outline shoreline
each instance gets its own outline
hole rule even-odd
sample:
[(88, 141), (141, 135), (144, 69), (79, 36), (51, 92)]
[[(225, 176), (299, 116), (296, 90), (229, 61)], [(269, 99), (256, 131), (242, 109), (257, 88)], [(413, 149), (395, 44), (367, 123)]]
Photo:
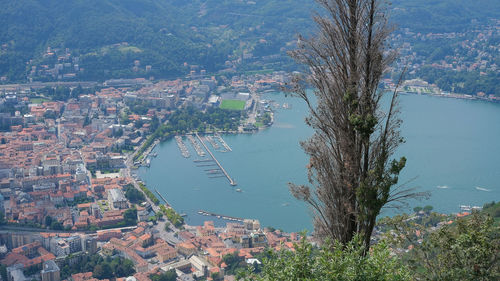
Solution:
[[(494, 99), (486, 97), (480, 97), (472, 95), (463, 94), (447, 93), (435, 93), (417, 92), (413, 92), (403, 91), (401, 90), (396, 92), (399, 94), (407, 95), (428, 96), (437, 97), (450, 99), (465, 100), (482, 101), (492, 103), (500, 103), (500, 98)], [(387, 88), (383, 90), (389, 92), (394, 92), (394, 88)]]
[[(179, 193), (183, 193), (183, 191), (176, 191), (177, 189), (182, 190), (184, 187), (175, 189), (174, 186), (178, 185), (183, 183), (176, 180), (172, 183), (175, 185), (167, 188), (159, 188), (157, 189), (162, 190), (162, 194), (167, 195), (166, 197), (174, 204), (174, 208), (179, 210), (181, 212), (189, 214), (189, 219), (186, 219), (190, 225), (199, 225), (204, 218), (195, 214), (198, 210), (202, 209), (204, 210), (231, 216), (242, 217), (254, 217), (261, 220), (265, 222), (266, 220), (258, 211), (252, 215), (249, 211), (241, 212), (237, 210), (233, 209), (229, 207), (221, 208), (211, 208), (202, 204), (197, 204), (191, 203), (185, 204), (181, 203), (183, 202), (178, 195)], [(474, 195), (474, 197), (469, 197), (473, 200), (470, 201), (458, 200), (453, 204), (442, 204), (437, 202), (444, 196), (444, 190), (440, 189), (433, 193), (434, 199), (429, 201), (428, 203), (436, 207), (436, 211), (441, 213), (448, 214), (452, 214), (460, 212), (459, 205), (461, 204), (483, 206), (481, 205), (489, 200), (479, 200), (485, 195), (481, 194)], [(258, 138), (261, 134), (250, 137), (236, 137), (233, 131), (231, 135), (231, 145), (236, 144), (241, 146), (242, 142), (250, 144), (253, 142), (253, 137)], [(162, 184), (162, 181), (155, 180), (155, 177), (158, 178), (158, 175), (154, 176), (150, 176), (147, 169), (141, 169), (141, 178), (148, 180), (148, 183), (157, 184)], [(456, 102), (443, 100), (442, 101), (422, 98), (415, 97), (414, 99), (422, 100), (422, 104), (431, 104), (437, 102), (436, 106), (442, 104), (442, 105), (451, 103), (452, 106)], [(239, 183), (241, 183), (242, 189), (246, 190), (247, 185), (251, 184), (248, 179), (244, 180), (239, 174), (238, 176), (239, 171), (235, 171), (231, 172), (231, 169), (229, 169), (231, 176), (235, 176)], [(211, 186), (214, 185), (211, 181), (202, 179), (195, 182), (197, 183), (190, 184), (185, 187), (191, 190), (198, 187), (205, 185)], [(284, 115), (286, 111), (278, 110), (275, 116), (277, 122), (290, 122), (285, 119), (280, 118), (280, 116), (288, 116), (291, 112)], [(279, 206), (287, 200), (285, 199), (282, 200), (286, 200), (282, 202), (276, 202), (276, 206), (273, 205), (272, 210), (276, 209), (281, 213), (284, 209)], [(157, 167), (158, 161), (163, 162), (165, 158), (164, 154), (157, 151), (158, 153), (163, 155), (161, 159), (156, 159), (154, 163), (151, 164)], [(459, 187), (461, 188), (459, 192), (461, 194), (469, 194), (468, 188), (464, 187)], [(288, 228), (284, 225), (290, 225), (288, 222), (283, 224), (282, 225), (280, 221), (278, 224), (274, 224), (269, 223), (269, 225), (276, 225), (279, 227), (283, 227), (286, 229)], [(477, 103), (470, 103), (472, 107), (478, 109), (476, 110), (481, 110), (482, 106)], [(192, 194), (189, 196), (196, 196), (196, 194), (205, 194), (204, 187), (202, 193), (190, 191), (186, 194)], [(222, 158), (222, 165), (230, 165), (226, 168), (229, 168), (234, 164), (234, 160), (232, 164), (231, 164)], [(228, 190), (214, 190), (217, 194), (226, 193), (233, 193)], [(245, 197), (235, 197), (240, 195), (221, 195), (225, 198), (243, 198)], [(171, 148), (169, 143), (168, 148), (169, 154), (174, 152), (179, 153), (177, 150), (177, 147), (175, 147), (175, 151), (170, 149)], [(424, 184), (425, 190), (430, 189), (434, 187), (434, 185), (430, 185)], [(386, 213), (381, 216), (392, 216), (392, 211), (388, 210)], [(276, 221), (272, 215), (268, 220), (269, 222)], [(194, 170), (190, 170), (185, 173), (194, 173), (200, 171)], [(205, 217), (205, 220), (217, 219), (214, 217)], [(175, 160), (168, 160), (166, 160), (170, 162), (174, 162), (178, 161), (176, 157)], [(283, 103), (283, 99), (278, 99), (277, 102)], [(271, 126), (272, 131), (279, 127)], [(441, 178), (437, 178), (439, 179), (433, 180), (437, 182), (441, 180)], [(187, 162), (183, 164), (183, 167), (189, 164)], [(234, 159), (236, 155), (234, 155), (229, 158)], [(410, 209), (409, 209), (403, 212), (409, 213)], [(292, 226), (289, 230), (293, 230), (293, 223)], [(462, 103), (464, 108), (466, 103)], [(284, 194), (286, 192), (280, 192), (280, 194)], [(414, 111), (417, 112), (421, 110), (419, 109)], [(168, 156), (168, 159), (173, 158), (170, 156)], [(245, 192), (242, 194), (246, 197)], [(250, 204), (242, 204), (246, 206)], [(235, 139), (239, 140), (236, 143)], [(483, 184), (488, 185), (488, 182)], [(238, 154), (242, 152), (239, 150)], [(411, 173), (413, 171), (407, 170)], [(413, 102), (413, 99), (409, 100)], [(297, 108), (294, 104), (294, 108)], [(160, 163), (160, 166), (164, 165)], [(406, 98), (411, 98), (411, 96)], [(416, 104), (421, 104), (420, 102)], [(186, 167), (182, 169), (187, 169)], [(175, 143), (172, 144), (175, 146)], [(476, 106), (472, 105), (476, 104)], [(292, 120), (296, 120), (295, 118)], [(226, 182), (223, 183), (226, 184)], [(246, 200), (242, 199), (241, 200)]]

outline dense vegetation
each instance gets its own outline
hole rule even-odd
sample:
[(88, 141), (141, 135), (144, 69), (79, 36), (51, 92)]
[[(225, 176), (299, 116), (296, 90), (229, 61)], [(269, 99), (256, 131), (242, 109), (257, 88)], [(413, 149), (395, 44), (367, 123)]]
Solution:
[(151, 201), (155, 204), (159, 204), (160, 202), (158, 198), (142, 183), (139, 182), (138, 184), (141, 189)]
[(175, 210), (171, 208), (167, 208), (163, 205), (160, 205), (160, 209), (165, 215), (170, 222), (176, 227), (181, 227), (184, 223), (184, 218), (178, 214)]
[(143, 193), (138, 190), (131, 184), (127, 184), (125, 187), (125, 195), (128, 200), (132, 203), (139, 204), (137, 203), (141, 203), (145, 201), (145, 197)]
[(150, 278), (153, 281), (176, 281), (177, 279), (177, 275), (175, 269), (172, 269), (164, 273), (160, 274), (151, 275)]
[(443, 0), (439, 1), (429, 0), (391, 0), (394, 9), (391, 13), (392, 21), (402, 28), (410, 28), (412, 31), (424, 33), (431, 32), (437, 33), (448, 32), (461, 32), (465, 31), (473, 20), (484, 23), (490, 18), (498, 18), (500, 13), (500, 7), (497, 0), (478, 0), (474, 1), (466, 0)]
[(459, 72), (452, 70), (448, 70), (433, 68), (428, 66), (424, 66), (418, 71), (417, 76), (430, 83), (435, 84), (441, 89), (445, 91), (461, 93), (474, 94), (482, 92), (490, 96), (490, 94), (500, 96), (500, 78), (498, 74), (493, 72), (489, 72), (485, 75), (480, 75), (479, 71), (470, 72), (464, 71)]
[[(315, 5), (313, 0), (248, 1), (226, 0), (161, 1), (157, 0), (70, 0), (66, 1), (46, 0), (22, 0), (16, 1), (0, 0), (0, 76), (7, 76), (9, 81), (26, 81), (26, 75), (33, 66), (48, 65), (52, 67), (55, 63), (70, 62), (79, 65), (78, 79), (103, 81), (103, 79), (123, 77), (151, 77), (162, 78), (178, 76), (187, 73), (190, 69), (183, 64), (200, 66), (209, 71), (224, 69), (226, 60), (235, 59), (245, 53), (250, 53), (259, 58), (277, 54), (283, 55), (275, 62), (282, 68), (286, 66), (284, 51), (292, 46), (296, 34), (310, 29), (312, 25), (311, 15)], [(417, 32), (444, 32), (463, 31), (472, 20), (483, 21), (500, 14), (500, 8), (496, 0), (446, 0), (442, 1), (422, 0), (394, 0), (391, 20), (401, 27), (407, 27)], [(72, 58), (68, 60), (58, 61), (59, 55), (65, 55), (65, 48), (69, 48)], [(56, 56), (44, 56), (48, 46), (58, 51)], [(135, 60), (140, 60), (139, 66), (134, 70)], [(37, 77), (44, 81), (51, 77)], [(151, 66), (151, 70), (145, 70), (147, 65)], [(77, 56), (79, 61), (72, 61)]]
[(495, 220), (495, 224), (498, 225), (500, 225), (500, 202), (495, 203), (494, 201), (490, 203), (486, 203), (483, 207), (483, 212), (489, 215)]
[[(30, 0), (12, 1), (0, 0), (0, 46), (0, 76), (7, 75), (11, 81), (25, 80), (26, 62), (33, 58), (32, 65), (49, 65), (57, 63), (57, 56), (44, 57), (43, 54), (48, 47), (62, 50), (69, 49), (73, 57), (79, 56), (79, 66), (85, 70), (78, 74), (81, 80), (100, 80), (111, 77), (172, 77), (186, 73), (189, 69), (184, 66), (184, 62), (193, 65), (200, 65), (209, 71), (222, 69), (227, 58), (235, 53), (241, 54), (243, 50), (252, 51), (259, 55), (278, 53), (284, 42), (290, 40), (292, 34), (309, 20), (309, 14), (304, 17), (303, 9), (296, 9), (301, 1), (296, 0), (260, 2), (254, 5), (238, 1), (203, 1), (113, 0), (93, 0), (89, 1), (73, 0), (63, 2), (52, 0)], [(134, 70), (134, 60), (140, 60), (141, 68)], [(145, 71), (145, 65), (152, 65), (151, 70)], [(240, 47), (240, 39), (245, 40), (245, 46)], [(311, 7), (311, 2), (305, 5)]]
[(66, 265), (61, 268), (61, 280), (68, 278), (72, 274), (83, 272), (93, 272), (93, 277), (99, 279), (108, 279), (122, 277), (126, 277), (131, 275), (135, 273), (133, 261), (119, 257), (103, 257), (98, 254), (89, 256), (84, 256), (81, 261), (72, 265)]
[[(500, 276), (500, 203), (491, 202), (484, 205), (482, 212), (475, 212), (470, 216), (459, 218), (433, 213), (429, 205), (423, 208), (417, 207), (417, 212), (424, 211), (425, 215), (415, 217), (406, 215), (383, 219), (379, 223), (379, 229), (385, 233), (371, 249), (367, 256), (363, 256), (363, 247), (356, 238), (347, 245), (336, 243), (330, 243), (319, 248), (304, 240), (295, 246), (295, 251), (285, 250), (278, 252), (268, 251), (256, 257), (264, 263), (260, 266), (249, 266), (246, 271), (239, 271), (239, 276), (248, 280), (417, 280), (440, 281), (465, 280), (469, 281), (484, 280), (499, 280)], [(229, 269), (242, 268), (237, 255), (228, 255), (223, 257)], [(441, 221), (441, 227), (435, 227)]]
[(459, 219), (453, 225), (447, 225), (432, 233), (424, 239), (422, 244), (417, 246), (414, 250), (409, 252), (407, 259), (408, 263), (414, 271), (420, 280), (499, 280), (500, 276), (500, 229), (494, 226), (492, 217), (477, 213), (474, 213), (471, 217)]
[(295, 245), (295, 251), (284, 250), (277, 253), (273, 252), (269, 252), (270, 258), (265, 258), (263, 264), (262, 273), (256, 274), (249, 272), (240, 273), (240, 277), (244, 277), (244, 280), (325, 280), (341, 280), (350, 281), (361, 280), (368, 281), (372, 280), (383, 281), (397, 281), (411, 280), (411, 275), (410, 271), (406, 266), (402, 265), (398, 259), (392, 256), (387, 246), (383, 244), (379, 244), (373, 247), (368, 255), (363, 256), (363, 248), (361, 239), (355, 239), (347, 245), (342, 245), (338, 243), (333, 245), (327, 245), (318, 249), (304, 239), (300, 243)]
[(155, 131), (149, 136), (136, 153), (134, 157), (134, 162), (143, 159), (143, 153), (158, 139), (167, 139), (175, 135), (188, 133), (193, 131), (204, 132), (209, 129), (216, 129), (228, 131), (233, 131), (237, 130), (242, 116), (242, 112), (237, 110), (226, 110), (218, 108), (210, 108), (203, 112), (193, 107), (188, 107), (177, 110), (168, 117), (168, 123), (151, 127), (157, 127)]
[(192, 107), (188, 107), (184, 109), (178, 110), (169, 117), (169, 121), (165, 126), (165, 137), (174, 134), (183, 134), (195, 130), (200, 132), (204, 132), (210, 127), (228, 131), (231, 130), (237, 130), (242, 114), (240, 111), (234, 110), (226, 110), (218, 108), (210, 108), (205, 112), (199, 111)]

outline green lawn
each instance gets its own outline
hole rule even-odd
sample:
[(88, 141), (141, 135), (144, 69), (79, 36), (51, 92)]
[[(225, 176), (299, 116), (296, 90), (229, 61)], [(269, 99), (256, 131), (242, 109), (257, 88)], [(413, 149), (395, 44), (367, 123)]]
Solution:
[(40, 104), (47, 101), (50, 101), (50, 99), (42, 98), (31, 98), (30, 101), (33, 104)]
[(222, 100), (220, 107), (221, 109), (238, 110), (244, 110), (245, 105), (246, 103), (245, 101), (235, 100)]

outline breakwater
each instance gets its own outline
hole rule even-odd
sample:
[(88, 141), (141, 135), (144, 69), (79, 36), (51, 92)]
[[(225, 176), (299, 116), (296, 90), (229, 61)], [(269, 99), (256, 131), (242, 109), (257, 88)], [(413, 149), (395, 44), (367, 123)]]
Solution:
[[(235, 186), (237, 185), (235, 181), (231, 178), (227, 172), (213, 154), (201, 138), (196, 132), (195, 134), (196, 136), (201, 143), (209, 154), (213, 160), (217, 165), (222, 172), (228, 180), (231, 186)], [(225, 145), (225, 142), (224, 143)]]

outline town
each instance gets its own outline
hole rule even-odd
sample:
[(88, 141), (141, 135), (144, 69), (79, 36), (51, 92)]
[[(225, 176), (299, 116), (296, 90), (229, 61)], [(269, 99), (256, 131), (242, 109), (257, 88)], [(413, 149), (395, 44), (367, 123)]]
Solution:
[[(284, 72), (227, 78), (208, 77), (204, 72), (194, 69), (187, 78), (153, 83), (144, 79), (127, 79), (109, 80), (100, 85), (80, 83), (59, 84), (41, 83), (37, 86), (5, 85), (1, 87), (0, 112), (0, 206), (2, 225), (0, 231), (0, 263), (4, 280), (103, 280), (131, 276), (129, 280), (151, 280), (173, 272), (182, 280), (234, 280), (234, 269), (241, 264), (258, 265), (265, 248), (293, 248), (293, 243), (299, 241), (300, 235), (263, 227), (255, 219), (228, 220), (226, 227), (216, 227), (212, 221), (205, 221), (202, 226), (191, 226), (165, 202), (169, 196), (146, 186), (135, 176), (134, 171), (139, 165), (145, 165), (154, 145), (165, 138), (190, 132), (209, 133), (248, 133), (264, 128), (272, 123), (273, 101), (261, 99), (261, 93), (278, 90), (291, 78)], [(229, 114), (227, 124), (195, 119), (197, 125), (177, 124), (174, 117), (187, 109), (201, 114)], [(231, 150), (219, 135), (202, 137), (212, 146)], [(88, 264), (99, 263), (93, 270)]]
[[(202, 225), (194, 226), (184, 223), (184, 214), (177, 213), (167, 201), (169, 197), (141, 181), (135, 170), (140, 166), (149, 166), (154, 148), (160, 141), (174, 137), (182, 156), (190, 159), (191, 153), (187, 146), (191, 144), (195, 165), (204, 168), (208, 178), (226, 177), (232, 186), (238, 185), (210, 151), (230, 152), (231, 148), (223, 139), (222, 134), (252, 133), (272, 125), (276, 108), (289, 108), (288, 104), (281, 105), (262, 97), (267, 92), (282, 91), (292, 74), (281, 71), (263, 74), (209, 77), (204, 71), (194, 67), (185, 79), (150, 81), (142, 78), (107, 80), (101, 84), (96, 82), (40, 82), (0, 86), (0, 272), (5, 280), (126, 280), (190, 280), (235, 280), (236, 270), (249, 266), (258, 271), (267, 250), (294, 249), (302, 235), (260, 226), (258, 219), (240, 218), (198, 210), (199, 214), (227, 221), (223, 226), (206, 219)], [(434, 85), (418, 79), (404, 81), (399, 90), (405, 93), (497, 101), (497, 97), (446, 93)], [(432, 213), (429, 206), (426, 211), (418, 210), (408, 221), (422, 221), (436, 229), (461, 216), (470, 215), (466, 210), (451, 216)], [(387, 234), (383, 224), (375, 230), (373, 242), (383, 239)], [(415, 246), (407, 243), (391, 250), (396, 254), (404, 253)], [(384, 90), (394, 90), (396, 86), (392, 79), (384, 79)], [(416, 234), (420, 241), (423, 234)]]

